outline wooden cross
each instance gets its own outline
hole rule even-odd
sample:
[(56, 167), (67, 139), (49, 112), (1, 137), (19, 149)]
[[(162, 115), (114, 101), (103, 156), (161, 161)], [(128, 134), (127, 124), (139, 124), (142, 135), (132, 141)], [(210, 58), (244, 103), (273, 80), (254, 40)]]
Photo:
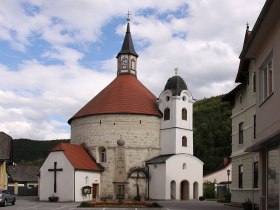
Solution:
[(56, 179), (57, 175), (57, 171), (63, 171), (63, 169), (61, 168), (57, 168), (57, 162), (54, 162), (54, 168), (52, 169), (48, 169), (48, 171), (53, 172), (54, 172), (54, 193), (56, 193), (57, 189), (57, 184)]
[(127, 15), (126, 13), (127, 17), (127, 21), (130, 21), (130, 17), (128, 17), (132, 14), (130, 12), (129, 14), (129, 9)]

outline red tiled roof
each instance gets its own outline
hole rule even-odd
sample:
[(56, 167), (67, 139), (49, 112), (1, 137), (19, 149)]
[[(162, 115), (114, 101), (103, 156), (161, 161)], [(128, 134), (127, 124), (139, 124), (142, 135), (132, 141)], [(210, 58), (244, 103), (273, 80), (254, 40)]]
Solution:
[(132, 75), (119, 75), (106, 87), (90, 101), (71, 118), (68, 122), (70, 124), (72, 119), (91, 115), (108, 114), (117, 114), (121, 113), (134, 114), (144, 114), (148, 115), (161, 116), (156, 103), (156, 98), (136, 77)]
[(75, 169), (85, 170), (100, 171), (100, 169), (96, 163), (95, 162), (81, 145), (70, 144), (60, 143), (51, 148), (51, 152), (58, 151), (63, 151), (65, 155)]

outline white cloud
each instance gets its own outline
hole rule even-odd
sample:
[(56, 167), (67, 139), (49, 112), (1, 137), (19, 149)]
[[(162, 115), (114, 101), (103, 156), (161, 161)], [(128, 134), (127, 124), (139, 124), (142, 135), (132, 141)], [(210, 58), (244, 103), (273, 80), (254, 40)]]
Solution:
[[(18, 69), (12, 69), (4, 63), (0, 64), (0, 129), (9, 134), (14, 138), (52, 139), (61, 138), (69, 138), (69, 127), (65, 122), (93, 97), (116, 77), (116, 61), (115, 54), (105, 60), (93, 60), (100, 65), (100, 69), (90, 69), (83, 67), (80, 63), (87, 53), (93, 50), (88, 48), (90, 43), (101, 42), (104, 35), (101, 30), (116, 17), (123, 17), (129, 8), (132, 14), (131, 30), (136, 50), (139, 55), (138, 64), (138, 77), (157, 97), (163, 89), (168, 78), (174, 75), (174, 68), (179, 66), (179, 73), (186, 81), (190, 90), (195, 98), (201, 98), (228, 92), (234, 85), (234, 80), (238, 66), (238, 57), (242, 45), (246, 21), (252, 26), (265, 0), (248, 0), (245, 5), (243, 0), (230, 1), (218, 0), (195, 0), (155, 1), (121, 0), (117, 1), (107, 0), (71, 0), (67, 1), (59, 0), (26, 0), (22, 1), (10, 0), (2, 0), (0, 10), (0, 40), (6, 41), (15, 49), (23, 52), (30, 47), (35, 47), (36, 41), (44, 40), (51, 46), (39, 58), (61, 61), (61, 64), (45, 64), (35, 59), (28, 59), (18, 64)], [(123, 37), (126, 28), (124, 22), (115, 26), (116, 33)]]

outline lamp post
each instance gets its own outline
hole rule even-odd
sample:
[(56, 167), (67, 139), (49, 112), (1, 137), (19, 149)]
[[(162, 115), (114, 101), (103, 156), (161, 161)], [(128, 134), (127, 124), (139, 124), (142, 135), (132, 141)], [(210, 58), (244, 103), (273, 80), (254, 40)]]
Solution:
[(230, 193), (229, 185), (229, 181), (230, 171), (228, 168), (227, 172), (228, 178), (228, 193)]

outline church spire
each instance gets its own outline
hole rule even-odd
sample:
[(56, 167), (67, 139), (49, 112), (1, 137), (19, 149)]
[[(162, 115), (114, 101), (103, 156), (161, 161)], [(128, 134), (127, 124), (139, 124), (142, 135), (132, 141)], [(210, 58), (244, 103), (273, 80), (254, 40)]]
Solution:
[(127, 22), (127, 28), (126, 33), (121, 50), (120, 51), (117, 56), (118, 64), (118, 75), (123, 74), (131, 74), (136, 75), (136, 62), (138, 55), (134, 49), (134, 47), (130, 31), (130, 20), (129, 16), (131, 15), (128, 10), (128, 12), (127, 17), (128, 15)]

